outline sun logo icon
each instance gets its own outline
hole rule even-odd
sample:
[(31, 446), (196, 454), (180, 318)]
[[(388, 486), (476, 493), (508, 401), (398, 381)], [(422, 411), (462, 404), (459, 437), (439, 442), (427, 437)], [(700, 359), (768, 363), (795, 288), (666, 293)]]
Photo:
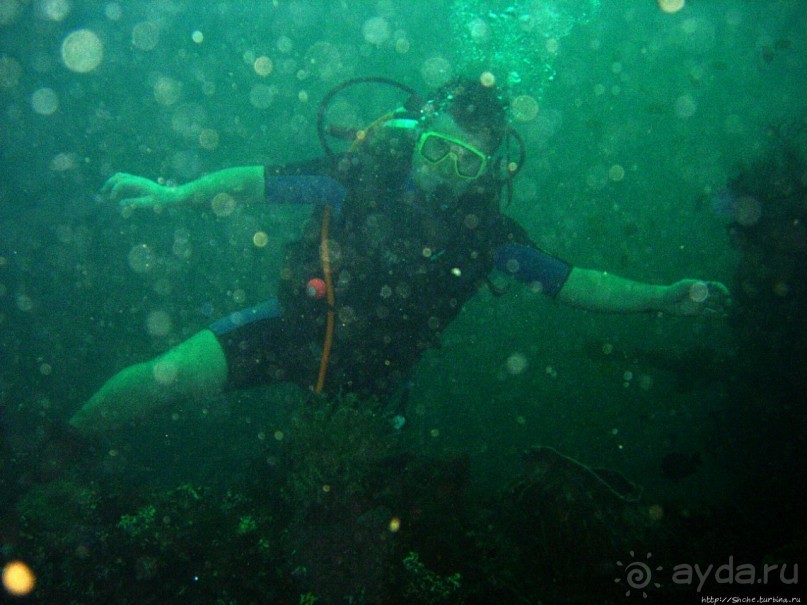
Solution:
[(630, 551), (629, 554), (633, 560), (625, 565), (622, 561), (617, 561), (617, 566), (625, 569), (622, 576), (615, 578), (615, 583), (620, 583), (624, 581), (628, 588), (625, 593), (625, 596), (630, 596), (632, 591), (641, 591), (643, 598), (647, 598), (648, 595), (645, 589), (652, 584), (656, 589), (662, 586), (657, 582), (653, 582), (653, 572), (663, 570), (662, 566), (658, 566), (652, 569), (649, 563), (653, 553), (648, 552), (644, 561), (637, 560), (634, 551)]

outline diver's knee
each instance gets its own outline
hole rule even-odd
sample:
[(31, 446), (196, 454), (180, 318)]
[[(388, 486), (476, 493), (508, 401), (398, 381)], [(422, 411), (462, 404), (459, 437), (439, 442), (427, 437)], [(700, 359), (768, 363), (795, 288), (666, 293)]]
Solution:
[(204, 388), (220, 388), (225, 384), (227, 377), (227, 361), (224, 351), (213, 331), (206, 329), (197, 333), (152, 361), (154, 376), (159, 382), (177, 382), (189, 384)]

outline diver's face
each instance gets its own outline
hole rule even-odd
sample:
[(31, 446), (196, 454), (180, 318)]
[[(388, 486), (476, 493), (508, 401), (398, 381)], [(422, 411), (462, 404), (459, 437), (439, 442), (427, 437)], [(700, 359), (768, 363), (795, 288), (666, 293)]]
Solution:
[(414, 182), (419, 189), (428, 193), (434, 192), (439, 188), (446, 188), (458, 197), (466, 192), (487, 169), (489, 163), (485, 155), (487, 146), (481, 138), (465, 131), (459, 127), (450, 115), (443, 113), (431, 123), (429, 132), (438, 135), (429, 140), (420, 140), (413, 153), (412, 166)]

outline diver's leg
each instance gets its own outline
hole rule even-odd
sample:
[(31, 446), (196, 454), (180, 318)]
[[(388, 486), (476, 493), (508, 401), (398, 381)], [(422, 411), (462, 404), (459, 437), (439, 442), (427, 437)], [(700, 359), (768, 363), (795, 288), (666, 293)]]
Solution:
[(189, 339), (152, 360), (125, 368), (105, 383), (70, 420), (70, 424), (82, 431), (99, 431), (120, 425), (142, 416), (157, 408), (164, 407), (181, 399), (213, 394), (225, 385), (228, 372), (225, 354), (217, 338), (211, 330), (202, 330)]

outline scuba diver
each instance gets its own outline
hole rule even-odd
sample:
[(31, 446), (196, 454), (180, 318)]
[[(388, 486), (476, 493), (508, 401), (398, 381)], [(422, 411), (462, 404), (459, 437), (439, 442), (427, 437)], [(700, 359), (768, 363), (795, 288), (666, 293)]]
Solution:
[[(288, 381), (328, 394), (351, 392), (363, 396), (389, 397), (403, 383), (424, 351), (439, 344), (440, 334), (496, 269), (560, 302), (587, 310), (618, 313), (655, 312), (684, 316), (723, 315), (730, 298), (723, 283), (686, 279), (664, 286), (636, 282), (601, 271), (575, 267), (539, 249), (520, 225), (500, 211), (502, 198), (512, 192), (511, 181), (524, 162), (524, 146), (508, 124), (508, 107), (499, 90), (484, 79), (453, 80), (426, 101), (413, 94), (404, 106), (362, 131), (351, 132), (354, 142), (349, 151), (334, 154), (325, 141), (320, 120), (320, 135), (327, 153), (321, 159), (278, 167), (253, 166), (224, 169), (172, 188), (142, 177), (118, 172), (102, 188), (103, 197), (134, 208), (209, 204), (216, 195), (225, 192), (240, 203), (309, 204), (315, 208), (299, 239), (286, 246), (277, 299), (225, 316), (155, 359), (125, 368), (106, 382), (69, 420), (80, 431), (93, 432), (119, 426), (186, 397), (208, 397), (220, 391)], [(509, 157), (514, 139), (520, 146), (518, 162)]]

